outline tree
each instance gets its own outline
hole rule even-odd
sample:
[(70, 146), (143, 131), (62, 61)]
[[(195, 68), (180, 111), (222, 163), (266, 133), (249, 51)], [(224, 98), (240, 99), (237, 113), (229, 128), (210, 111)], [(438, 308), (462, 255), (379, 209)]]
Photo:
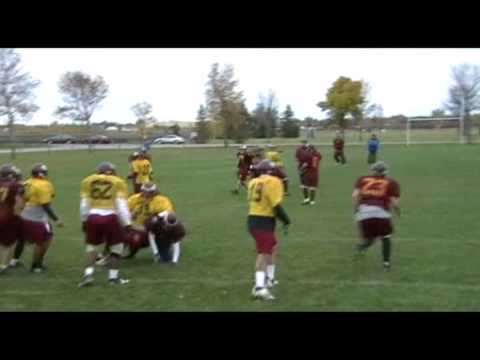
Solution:
[(155, 125), (157, 121), (153, 115), (152, 116), (153, 107), (150, 103), (146, 102), (142, 102), (134, 105), (131, 108), (137, 120), (136, 123), (137, 130), (142, 138), (146, 141), (147, 133), (147, 128)]
[(278, 103), (274, 90), (269, 90), (269, 94), (265, 95), (260, 94), (259, 101), (256, 106), (251, 117), (251, 123), (250, 127), (254, 137), (263, 138), (268, 138), (275, 137), (277, 124), (279, 118)]
[(6, 117), (9, 135), (11, 150), (11, 158), (14, 159), (16, 155), (15, 138), (14, 126), (17, 121), (28, 121), (31, 117), (39, 108), (34, 102), (34, 91), (40, 82), (31, 78), (30, 74), (22, 71), (20, 55), (12, 49), (0, 49), (0, 118)]
[(298, 121), (295, 121), (294, 117), (294, 113), (290, 105), (287, 105), (286, 108), (282, 114), (281, 121), (281, 128), (282, 136), (286, 138), (295, 138), (299, 137), (300, 128), (298, 124)]
[(445, 110), (441, 109), (436, 109), (432, 111), (431, 114), (432, 117), (441, 117), (445, 116)]
[(361, 115), (362, 111), (362, 106), (365, 102), (365, 90), (362, 81), (353, 81), (351, 78), (340, 76), (327, 91), (326, 99), (317, 104), (321, 109), (323, 111), (327, 111), (328, 115), (340, 128), (343, 132), (347, 126), (346, 116), (351, 115), (354, 119), (358, 119)]
[(195, 125), (196, 135), (196, 142), (199, 143), (207, 143), (210, 136), (209, 129), (209, 125), (207, 121), (207, 116), (208, 116), (206, 107), (204, 105), (200, 105), (197, 115), (197, 121)]
[(175, 124), (169, 127), (169, 131), (173, 134), (178, 135), (180, 135), (180, 131), (181, 129), (179, 125), (177, 124)]
[[(99, 107), (101, 102), (107, 97), (109, 88), (102, 76), (93, 77), (80, 71), (74, 71), (72, 72), (67, 72), (61, 76), (58, 84), (59, 88), (59, 92), (63, 95), (62, 101), (66, 104), (58, 106), (54, 113), (54, 115), (60, 118), (68, 118), (75, 122), (85, 122), (90, 133), (91, 131), (91, 119), (95, 110)], [(89, 151), (93, 149), (89, 142)]]
[(226, 65), (223, 71), (219, 71), (219, 63), (214, 63), (209, 74), (209, 79), (207, 83), (206, 98), (207, 112), (210, 119), (217, 125), (216, 127), (223, 137), (225, 147), (228, 147), (228, 140), (239, 135), (241, 129), (245, 126), (246, 118), (243, 110), (245, 106), (242, 92), (237, 90), (238, 81), (234, 79), (234, 70), (232, 65)]
[(455, 83), (449, 88), (448, 100), (444, 103), (445, 108), (452, 114), (455, 116), (464, 116), (464, 137), (466, 135), (467, 143), (471, 143), (472, 112), (480, 109), (480, 67), (476, 65), (465, 64), (452, 67), (451, 77)]

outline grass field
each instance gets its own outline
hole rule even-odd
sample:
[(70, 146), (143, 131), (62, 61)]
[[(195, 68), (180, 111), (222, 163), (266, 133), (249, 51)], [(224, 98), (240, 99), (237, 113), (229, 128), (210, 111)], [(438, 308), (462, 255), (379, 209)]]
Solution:
[[(381, 157), (391, 164), (391, 173), (402, 185), (402, 217), (396, 220), (396, 232), (393, 242), (392, 272), (385, 274), (382, 269), (379, 243), (370, 249), (365, 258), (356, 262), (352, 260), (353, 248), (357, 235), (352, 216), (351, 194), (353, 181), (367, 172), (366, 155), (361, 147), (346, 148), (348, 166), (334, 166), (330, 148), (321, 148), (324, 158), (321, 165), (320, 188), (316, 207), (302, 207), (292, 148), (284, 152), (293, 195), (285, 200), (285, 207), (293, 222), (288, 236), (279, 234), (281, 244), (278, 274), (280, 285), (274, 291), (279, 300), (271, 304), (251, 300), (250, 293), (253, 282), (254, 245), (245, 228), (246, 204), (244, 193), (237, 197), (230, 193), (234, 180), (234, 149), (166, 149), (153, 151), (156, 178), (162, 191), (171, 197), (189, 232), (183, 243), (182, 256), (177, 267), (153, 264), (148, 249), (141, 252), (137, 259), (125, 262), (122, 271), (133, 281), (126, 286), (112, 287), (107, 284), (105, 269), (98, 269), (96, 287), (80, 289), (76, 287), (84, 269), (85, 253), (78, 212), (79, 183), (103, 159), (117, 163), (122, 175), (127, 174), (126, 151), (98, 151), (90, 155), (86, 151), (21, 155), (16, 162), (26, 173), (33, 163), (43, 161), (49, 165), (51, 178), (58, 190), (54, 207), (66, 224), (65, 228), (56, 230), (56, 239), (47, 258), (49, 270), (46, 274), (31, 274), (25, 269), (16, 269), (0, 278), (0, 311), (95, 311), (376, 311), (480, 310), (479, 255), (480, 249), (477, 193), (480, 165), (478, 146), (438, 145), (405, 147), (392, 145), (383, 147)], [(29, 264), (32, 250), (28, 247), (24, 258)], [(0, 162), (8, 162), (7, 156), (0, 156)]]

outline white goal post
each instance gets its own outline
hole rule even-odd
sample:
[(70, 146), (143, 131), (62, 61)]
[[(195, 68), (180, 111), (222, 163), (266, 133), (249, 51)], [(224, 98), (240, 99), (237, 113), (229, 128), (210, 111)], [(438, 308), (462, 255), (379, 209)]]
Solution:
[[(463, 116), (457, 117), (454, 116), (450, 117), (444, 116), (446, 117), (411, 117), (407, 118), (406, 125), (406, 146), (408, 146), (412, 143), (411, 140), (411, 124), (416, 122), (439, 121), (459, 121), (459, 143), (464, 143), (464, 123)], [(446, 141), (423, 141), (423, 143), (443, 143)]]

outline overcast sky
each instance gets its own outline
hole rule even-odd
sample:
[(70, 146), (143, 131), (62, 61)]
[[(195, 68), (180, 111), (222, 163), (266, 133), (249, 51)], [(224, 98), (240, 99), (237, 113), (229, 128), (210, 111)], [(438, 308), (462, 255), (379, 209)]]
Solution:
[(235, 76), (239, 81), (239, 89), (243, 90), (249, 110), (253, 110), (261, 93), (266, 94), (270, 88), (275, 91), (282, 112), (287, 104), (291, 105), (296, 117), (302, 119), (308, 116), (319, 118), (325, 117), (316, 105), (324, 97), (329, 86), (340, 76), (348, 76), (355, 80), (367, 80), (371, 86), (371, 101), (383, 106), (385, 116), (404, 114), (408, 116), (429, 115), (432, 110), (441, 106), (446, 97), (450, 83), (450, 66), (465, 63), (480, 64), (480, 49), (17, 49), (22, 56), (24, 68), (35, 78), (42, 82), (37, 91), (37, 104), (41, 107), (30, 123), (49, 123), (56, 120), (52, 113), (61, 101), (57, 83), (61, 74), (67, 71), (81, 70), (92, 75), (103, 75), (110, 88), (110, 94), (93, 117), (92, 121), (134, 122), (134, 116), (130, 108), (135, 103), (145, 101), (152, 103), (154, 115), (161, 121), (194, 121), (200, 103), (205, 103), (205, 83), (212, 63), (233, 64), (235, 71)]

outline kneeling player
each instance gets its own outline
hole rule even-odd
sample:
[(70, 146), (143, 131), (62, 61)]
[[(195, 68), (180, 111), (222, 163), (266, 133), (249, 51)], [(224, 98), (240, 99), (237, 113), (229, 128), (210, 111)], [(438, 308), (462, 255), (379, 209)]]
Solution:
[(359, 178), (356, 183), (352, 196), (354, 200), (357, 221), (362, 239), (361, 243), (357, 247), (358, 253), (363, 253), (367, 248), (371, 246), (376, 238), (382, 238), (382, 252), (385, 271), (390, 269), (391, 237), (393, 230), (391, 215), (392, 209), (400, 216), (399, 200), (400, 196), (400, 186), (394, 179), (386, 177), (387, 171), (387, 166), (382, 162), (378, 162), (371, 166), (372, 175)]
[(149, 246), (149, 242), (146, 225), (148, 220), (153, 216), (166, 211), (170, 212), (174, 212), (174, 208), (172, 202), (168, 197), (164, 196), (159, 193), (156, 185), (152, 183), (148, 183), (143, 185), (142, 185), (140, 194), (132, 195), (128, 200), (128, 206), (132, 216), (133, 224), (132, 229), (128, 234), (126, 240), (126, 246), (124, 256), (126, 258), (133, 258), (140, 249)]
[(148, 240), (152, 250), (156, 262), (165, 262), (174, 264), (178, 263), (180, 255), (180, 241), (185, 237), (186, 233), (185, 227), (173, 212), (166, 211), (150, 218), (147, 222), (146, 226), (148, 233)]
[(0, 168), (0, 273), (6, 272), (13, 254), (14, 246), (20, 233), (21, 227), (21, 220), (18, 215), (23, 204), (23, 187), (16, 181), (15, 177), (16, 173), (15, 168), (11, 165), (5, 165)]
[(80, 287), (92, 284), (94, 279), (95, 264), (99, 247), (105, 244), (109, 247), (110, 252), (109, 273), (108, 277), (111, 284), (125, 284), (130, 281), (119, 277), (119, 267), (120, 257), (123, 251), (124, 232), (122, 225), (128, 230), (131, 226), (131, 217), (127, 203), (127, 186), (121, 178), (115, 175), (115, 166), (110, 163), (101, 163), (97, 168), (97, 173), (85, 178), (81, 185), (81, 195), (80, 212), (82, 220), (82, 225), (85, 236), (87, 256), (87, 266), (85, 270), (83, 280), (79, 283)]

